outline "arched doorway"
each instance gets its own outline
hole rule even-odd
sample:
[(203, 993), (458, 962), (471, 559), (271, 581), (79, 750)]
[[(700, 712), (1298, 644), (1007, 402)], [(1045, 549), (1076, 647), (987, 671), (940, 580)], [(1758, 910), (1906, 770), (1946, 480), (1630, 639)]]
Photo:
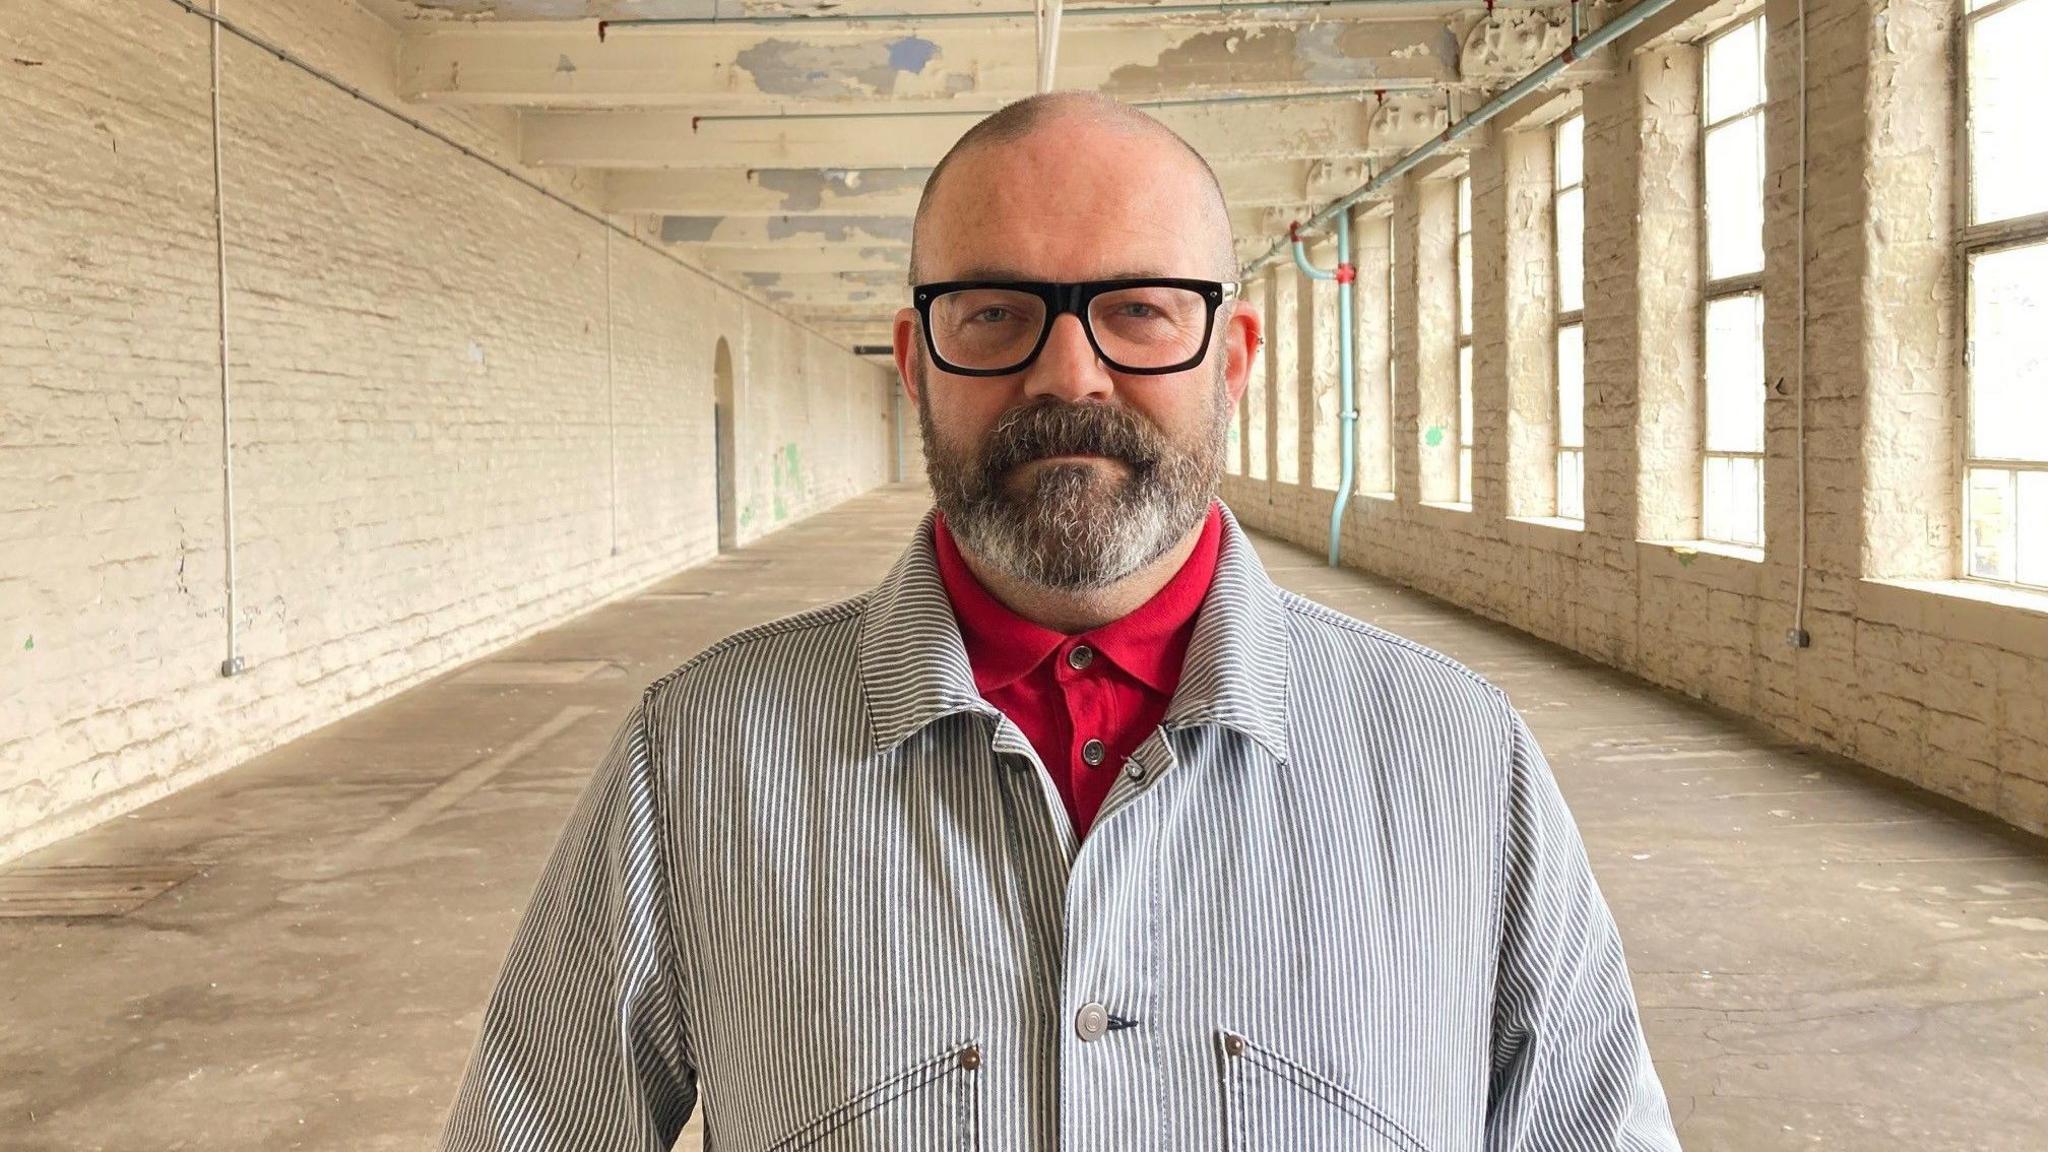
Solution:
[(720, 336), (716, 345), (714, 367), (714, 418), (713, 422), (718, 548), (723, 551), (736, 547), (738, 522), (735, 477), (734, 397), (735, 385), (731, 351), (726, 339)]

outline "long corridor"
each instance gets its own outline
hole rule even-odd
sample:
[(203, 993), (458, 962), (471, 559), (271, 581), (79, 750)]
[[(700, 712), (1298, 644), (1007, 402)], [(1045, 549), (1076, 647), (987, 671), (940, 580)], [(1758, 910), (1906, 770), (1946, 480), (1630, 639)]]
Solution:
[[(884, 573), (927, 503), (922, 487), (897, 486), (866, 495), (414, 689), (142, 810), (0, 870), (0, 1146), (12, 1152), (64, 1149), (417, 1149), (427, 1144), (449, 1099), (507, 940), (548, 847), (619, 716), (644, 684), (735, 628), (854, 594)], [(2047, 1147), (2041, 1097), (2048, 1080), (2048, 853), (2040, 843), (1840, 761), (1787, 747), (1755, 728), (1382, 581), (1325, 567), (1306, 551), (1260, 540), (1261, 557), (1282, 585), (1458, 657), (1509, 690), (1549, 752), (1623, 932), (1652, 1050), (1688, 1149), (1699, 1152), (1797, 1149), (2029, 1152)]]

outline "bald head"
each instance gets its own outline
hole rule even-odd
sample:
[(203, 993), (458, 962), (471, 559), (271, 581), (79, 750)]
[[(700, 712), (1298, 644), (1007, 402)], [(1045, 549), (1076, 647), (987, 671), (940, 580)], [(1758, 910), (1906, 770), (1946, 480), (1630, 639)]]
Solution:
[[(995, 271), (1008, 259), (1028, 259), (1032, 248), (1044, 249), (1043, 237), (1016, 236), (1025, 251), (1006, 250), (1004, 231), (1021, 225), (1028, 231), (1055, 223), (1060, 214), (1085, 214), (1114, 231), (1144, 228), (1143, 215), (1172, 230), (1182, 251), (1172, 267), (1116, 269), (1234, 280), (1238, 271), (1226, 202), (1213, 169), (1183, 138), (1145, 113), (1100, 93), (1073, 91), (1037, 95), (1009, 104), (971, 127), (935, 166), (924, 187), (914, 220), (909, 282)], [(974, 235), (975, 230), (994, 223), (994, 234)], [(1170, 257), (1152, 252), (1154, 262)], [(1043, 269), (1035, 276), (1057, 278)]]

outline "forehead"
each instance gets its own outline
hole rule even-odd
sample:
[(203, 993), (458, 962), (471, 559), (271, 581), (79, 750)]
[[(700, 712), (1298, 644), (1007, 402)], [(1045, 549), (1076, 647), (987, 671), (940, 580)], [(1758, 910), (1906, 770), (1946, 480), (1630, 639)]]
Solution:
[(1216, 207), (1202, 167), (1174, 140), (1122, 128), (1065, 120), (1048, 123), (1024, 138), (974, 148), (955, 157), (942, 176), (918, 233), (920, 277), (928, 281), (987, 274), (1034, 279), (1075, 280), (1127, 275), (1215, 276), (1213, 256)]

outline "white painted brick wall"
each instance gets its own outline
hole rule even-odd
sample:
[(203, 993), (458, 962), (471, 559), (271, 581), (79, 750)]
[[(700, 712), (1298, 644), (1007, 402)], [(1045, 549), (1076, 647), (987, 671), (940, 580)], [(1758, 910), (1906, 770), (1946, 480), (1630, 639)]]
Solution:
[[(1417, 504), (1421, 491), (1442, 492), (1441, 466), (1422, 484), (1420, 430), (1444, 411), (1448, 309), (1442, 298), (1441, 224), (1447, 181), (1406, 182), (1395, 204), (1402, 288), (1420, 299), (1397, 299), (1396, 501), (1353, 500), (1342, 540), (1346, 560), (1969, 804), (2034, 833), (2048, 834), (2048, 599), (1955, 584), (1956, 293), (1950, 259), (1952, 135), (1948, 55), (1954, 7), (1939, 0), (1809, 0), (1809, 143), (1806, 294), (1807, 650), (1786, 646), (1796, 592), (1798, 416), (1789, 388), (1766, 401), (1767, 558), (1761, 563), (1659, 543), (1698, 533), (1696, 247), (1697, 51), (1680, 42), (1645, 52), (1587, 90), (1587, 531), (1505, 520), (1503, 500), (1484, 498), (1509, 480), (1508, 455), (1497, 442), (1478, 450), (1480, 505), (1470, 514)], [(1791, 381), (1798, 363), (1796, 38), (1789, 5), (1771, 5), (1766, 247), (1767, 379)], [(1540, 279), (1509, 268), (1505, 238), (1476, 236), (1481, 435), (1501, 437), (1515, 392), (1501, 294)], [(1322, 550), (1332, 494), (1232, 475), (1223, 493), (1247, 523)], [(1479, 228), (1504, 228), (1499, 182), (1504, 156), (1477, 155)], [(1358, 307), (1383, 308), (1379, 285), (1365, 281)], [(1267, 391), (1286, 396), (1299, 382), (1280, 378)], [(1284, 307), (1269, 322), (1292, 326)]]
[[(241, 644), (248, 672), (222, 679), (226, 627), (206, 23), (160, 0), (54, 0), (0, 8), (0, 523), (0, 860), (124, 811), (715, 551), (711, 373), (717, 339), (730, 341), (738, 380), (737, 485), (744, 541), (888, 479), (892, 375), (695, 272), (601, 226), (232, 37), (222, 41)], [(226, 14), (392, 103), (392, 33), (350, 3), (233, 0)], [(475, 148), (510, 162), (509, 119), (491, 111), (411, 110)], [(568, 173), (535, 177), (589, 203)]]

